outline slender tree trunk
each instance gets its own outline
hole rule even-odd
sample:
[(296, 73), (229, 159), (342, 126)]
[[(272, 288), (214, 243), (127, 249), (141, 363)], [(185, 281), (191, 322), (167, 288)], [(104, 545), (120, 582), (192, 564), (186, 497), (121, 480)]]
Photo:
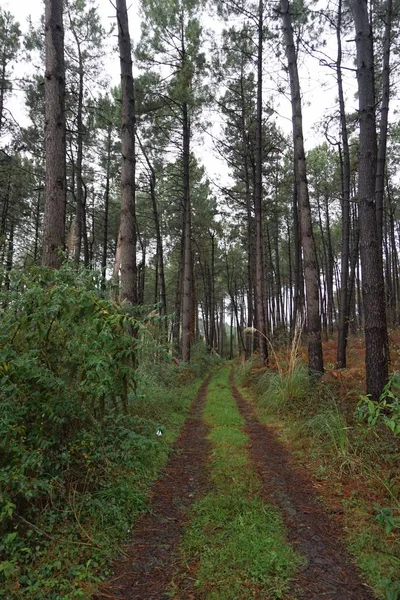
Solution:
[(39, 242), (40, 222), (40, 218), (41, 196), (41, 190), (39, 187), (38, 191), (37, 200), (35, 210), (35, 227), (34, 250), (34, 262), (36, 265), (38, 261), (39, 247)]
[(233, 312), (233, 308), (231, 309), (230, 318), (230, 337), (229, 356), (229, 360), (232, 360), (233, 358), (233, 318), (234, 314)]
[[(7, 179), (7, 189), (3, 199), (3, 203), (1, 216), (0, 243), (0, 247), (3, 251), (2, 253), (4, 256), (4, 250), (6, 242), (6, 236), (7, 222), (9, 210), (10, 200), (12, 185), (12, 169), (10, 168)], [(4, 264), (2, 260), (0, 264)]]
[(192, 254), (191, 231), (191, 211), (190, 188), (190, 129), (187, 103), (184, 103), (182, 108), (183, 126), (183, 190), (184, 212), (183, 237), (183, 278), (182, 311), (182, 359), (186, 362), (190, 362), (191, 342), (192, 299)]
[(390, 226), (391, 254), (392, 254), (391, 259), (393, 272), (394, 304), (394, 323), (396, 327), (398, 324), (398, 316), (400, 296), (399, 264), (396, 242), (395, 229), (395, 219), (393, 201), (388, 183), (386, 185), (387, 190), (388, 206)]
[(3, 52), (1, 64), (0, 95), (0, 134), (3, 128), (4, 112), (4, 99), (6, 91), (7, 82), (6, 81), (6, 74), (7, 58), (4, 51)]
[(288, 297), (289, 299), (288, 304), (286, 301), (286, 312), (288, 315), (288, 321), (290, 328), (290, 336), (293, 332), (293, 326), (294, 322), (293, 317), (293, 277), (292, 254), (292, 243), (290, 229), (289, 219), (287, 219), (287, 229), (288, 251), (288, 288)]
[(76, 210), (74, 234), (73, 245), (74, 264), (78, 265), (80, 261), (81, 250), (83, 234), (84, 216), (84, 194), (82, 174), (83, 164), (83, 101), (84, 79), (83, 67), (79, 43), (75, 35), (77, 43), (79, 62), (78, 107), (77, 105), (77, 136), (76, 140), (77, 144), (76, 165)]
[(350, 158), (344, 96), (341, 64), (342, 60), (341, 30), (342, 16), (342, 0), (339, 0), (337, 25), (336, 31), (338, 51), (336, 72), (337, 74), (340, 115), (342, 146), (343, 146), (342, 175), (342, 239), (341, 262), (341, 275), (338, 336), (337, 366), (340, 368), (346, 368), (346, 356), (348, 332), (349, 316), (347, 309), (349, 307), (348, 298), (349, 255), (350, 233)]
[(156, 193), (156, 173), (145, 148), (138, 137), (139, 144), (149, 169), (150, 173), (150, 193), (156, 237), (157, 259), (158, 283), (158, 287), (160, 296), (159, 300), (160, 304), (160, 315), (165, 316), (167, 312), (167, 301), (165, 277), (164, 266), (164, 258), (159, 211), (158, 209)]
[(378, 399), (388, 377), (388, 353), (384, 282), (382, 268), (382, 249), (379, 245), (377, 230), (375, 192), (376, 186), (377, 146), (376, 133), (375, 106), (374, 64), (372, 32), (365, 0), (349, 0), (355, 24), (357, 56), (357, 73), (359, 97), (360, 137), (359, 138), (359, 210), (360, 242), (366, 350), (366, 389), (373, 399)]
[(137, 237), (141, 250), (142, 254), (142, 258), (137, 270), (138, 274), (137, 278), (138, 282), (138, 304), (143, 306), (144, 300), (145, 279), (146, 271), (146, 245), (138, 231), (137, 233)]
[(137, 292), (137, 276), (136, 253), (137, 230), (136, 221), (135, 192), (135, 169), (136, 165), (135, 144), (135, 131), (136, 127), (135, 110), (134, 85), (132, 70), (131, 45), (126, 0), (116, 0), (118, 31), (118, 38), (120, 58), (122, 103), (121, 108), (121, 152), (122, 156), (121, 175), (121, 213), (116, 258), (115, 272), (120, 271), (120, 293), (121, 299), (136, 304), (138, 299)]
[[(241, 91), (241, 122), (242, 134), (243, 156), (244, 179), (247, 217), (247, 262), (248, 284), (247, 307), (247, 325), (250, 329), (253, 325), (253, 253), (254, 242), (253, 237), (252, 216), (250, 182), (249, 155), (248, 141), (247, 137), (246, 108), (245, 94), (243, 82), (244, 78), (243, 66), (242, 64), (240, 81)], [(250, 358), (252, 352), (251, 343), (251, 335), (246, 335), (246, 349), (245, 354), (247, 359)]]
[(182, 213), (182, 222), (181, 235), (180, 250), (179, 265), (176, 283), (175, 296), (175, 315), (172, 333), (174, 347), (177, 353), (181, 355), (181, 324), (182, 302), (183, 278), (184, 243), (184, 216)]
[(102, 277), (102, 286), (105, 290), (106, 275), (107, 261), (108, 238), (109, 214), (110, 187), (111, 171), (111, 132), (112, 128), (109, 124), (107, 132), (107, 156), (106, 181), (104, 199), (104, 219), (103, 236), (102, 259), (101, 265)]
[(385, 25), (385, 33), (383, 51), (382, 78), (381, 84), (382, 88), (382, 97), (380, 115), (379, 139), (377, 156), (375, 194), (376, 200), (377, 232), (378, 240), (378, 245), (382, 246), (382, 230), (383, 208), (383, 203), (385, 179), (385, 173), (387, 138), (388, 120), (390, 93), (390, 58), (391, 38), (392, 16), (392, 0), (387, 0), (386, 4)]
[(82, 178), (81, 177), (83, 192), (83, 196), (82, 203), (83, 207), (82, 220), (82, 237), (83, 245), (84, 261), (84, 265), (86, 268), (90, 266), (89, 236), (88, 232), (87, 205), (87, 188)]
[(45, 42), (46, 56), (45, 79), (45, 158), (46, 164), (45, 187), (45, 202), (42, 265), (52, 268), (59, 268), (62, 261), (60, 251), (64, 250), (65, 244), (66, 185), (66, 143), (65, 120), (65, 77), (64, 54), (63, 0), (46, 0), (45, 7)]
[(292, 333), (294, 329), (299, 315), (302, 317), (304, 312), (305, 299), (304, 296), (304, 290), (303, 267), (299, 218), (298, 209), (298, 199), (296, 177), (296, 173), (294, 173), (295, 177), (293, 193), (293, 234), (294, 256), (294, 304), (291, 325)]
[(258, 47), (257, 70), (257, 106), (256, 129), (255, 152), (255, 179), (254, 202), (256, 233), (256, 280), (255, 284), (256, 290), (256, 323), (258, 331), (259, 345), (259, 357), (262, 365), (268, 359), (267, 338), (264, 305), (265, 300), (263, 246), (263, 233), (262, 200), (263, 193), (262, 186), (262, 68), (263, 36), (263, 0), (259, 0), (258, 13)]
[(329, 209), (329, 200), (326, 194), (325, 199), (325, 217), (327, 237), (327, 269), (326, 273), (327, 283), (328, 305), (327, 309), (328, 315), (329, 334), (333, 336), (333, 323), (336, 318), (336, 311), (334, 297), (334, 271), (335, 261), (331, 233)]
[(10, 230), (8, 238), (7, 250), (6, 261), (6, 274), (5, 281), (6, 289), (9, 290), (10, 288), (10, 273), (12, 269), (13, 265), (14, 251), (14, 235), (15, 229), (14, 222), (14, 218), (11, 218), (10, 226)]
[(300, 88), (297, 65), (297, 59), (293, 36), (293, 31), (288, 0), (281, 0), (281, 11), (283, 19), (285, 40), (291, 91), (295, 166), (300, 218), (300, 228), (303, 252), (306, 293), (308, 342), (308, 364), (311, 372), (323, 373), (323, 360), (321, 334), (321, 324), (319, 310), (319, 284), (315, 243), (313, 235), (311, 213), (309, 200), (302, 126), (302, 114)]

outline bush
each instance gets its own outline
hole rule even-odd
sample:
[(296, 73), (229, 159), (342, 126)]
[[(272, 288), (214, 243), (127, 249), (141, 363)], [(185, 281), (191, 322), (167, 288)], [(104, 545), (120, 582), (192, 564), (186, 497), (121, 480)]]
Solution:
[[(182, 422), (193, 391), (176, 392), (176, 375), (185, 373), (184, 367), (174, 365), (166, 351), (147, 332), (147, 322), (130, 313), (126, 306), (111, 302), (101, 297), (98, 277), (94, 272), (78, 271), (67, 265), (58, 271), (38, 269), (12, 275), (11, 291), (1, 296), (0, 329), (0, 395), (1, 401), (0, 432), (0, 597), (10, 599), (25, 598), (39, 600), (72, 599), (90, 596), (91, 586), (98, 578), (96, 572), (110, 557), (130, 527), (137, 513), (145, 507), (148, 486), (168, 453), (168, 445)], [(157, 437), (157, 427), (172, 429), (170, 435)], [(204, 366), (211, 359), (205, 358), (199, 371), (204, 375)], [(131, 337), (132, 328), (138, 336)]]

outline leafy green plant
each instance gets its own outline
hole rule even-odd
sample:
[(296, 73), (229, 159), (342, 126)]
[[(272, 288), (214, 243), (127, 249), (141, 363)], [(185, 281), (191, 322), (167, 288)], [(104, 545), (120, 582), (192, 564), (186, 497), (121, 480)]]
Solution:
[(394, 515), (394, 513), (392, 509), (388, 507), (382, 507), (375, 506), (376, 512), (374, 517), (377, 522), (385, 529), (385, 533), (388, 534), (392, 532), (393, 530), (400, 529), (400, 517)]
[(373, 400), (369, 395), (360, 395), (357, 407), (357, 415), (360, 420), (367, 420), (368, 425), (373, 426), (379, 422), (383, 423), (396, 435), (400, 434), (400, 402), (399, 398), (400, 384), (400, 373), (394, 373), (384, 388), (378, 401)]
[[(146, 509), (148, 486), (167, 457), (171, 443), (184, 419), (185, 412), (197, 388), (197, 383), (177, 393), (176, 375), (185, 369), (174, 365), (166, 351), (147, 332), (148, 319), (122, 305), (102, 298), (99, 278), (95, 272), (80, 271), (67, 265), (56, 271), (36, 268), (24, 273), (11, 273), (10, 291), (0, 297), (0, 399), (2, 408), (0, 421), (0, 598), (42, 600), (89, 598), (100, 577), (99, 572), (115, 552), (139, 512)], [(167, 433), (159, 438), (155, 433), (160, 426)], [(130, 334), (133, 328), (138, 333), (134, 338)]]

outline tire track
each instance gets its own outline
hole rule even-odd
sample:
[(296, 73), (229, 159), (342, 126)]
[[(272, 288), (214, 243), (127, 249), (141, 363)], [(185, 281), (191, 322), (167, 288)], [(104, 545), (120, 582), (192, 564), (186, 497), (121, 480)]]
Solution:
[(280, 508), (288, 533), (288, 538), (306, 559), (306, 565), (295, 580), (291, 590), (292, 598), (305, 598), (309, 600), (373, 600), (374, 596), (372, 592), (363, 582), (357, 568), (339, 540), (343, 533), (339, 525), (331, 520), (318, 503), (311, 479), (296, 470), (292, 463), (290, 454), (284, 447), (273, 432), (259, 422), (252, 407), (244, 400), (234, 383), (232, 368), (230, 379), (232, 394), (246, 423), (245, 430), (249, 437), (249, 454), (263, 484), (266, 501), (274, 503)]
[(207, 394), (207, 389), (211, 376), (209, 376), (202, 385), (194, 402), (176, 443), (174, 452), (167, 462), (162, 477), (156, 481), (152, 489), (150, 511), (140, 516), (136, 523), (132, 541), (125, 548), (125, 556), (114, 565), (114, 575), (105, 582), (93, 600), (115, 599), (122, 600), (168, 600), (166, 592), (179, 561), (177, 552), (184, 528), (188, 521), (191, 507), (205, 488), (208, 474), (206, 463), (208, 458), (210, 446), (207, 439), (208, 429), (201, 419)]

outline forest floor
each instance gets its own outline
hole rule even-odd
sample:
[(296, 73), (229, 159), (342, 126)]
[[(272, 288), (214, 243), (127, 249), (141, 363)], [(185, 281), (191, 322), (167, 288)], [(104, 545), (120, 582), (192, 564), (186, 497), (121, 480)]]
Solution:
[(307, 468), (293, 456), (288, 445), (281, 442), (274, 428), (263, 424), (251, 402), (236, 388), (231, 365), (222, 365), (201, 387), (162, 475), (152, 489), (150, 510), (138, 519), (131, 539), (124, 549), (124, 556), (114, 564), (113, 574), (102, 586), (95, 599), (144, 600), (201, 600), (295, 599), (324, 600), (372, 600), (375, 596), (362, 577), (351, 556), (346, 549), (340, 514), (327, 511), (320, 499), (320, 493)]

